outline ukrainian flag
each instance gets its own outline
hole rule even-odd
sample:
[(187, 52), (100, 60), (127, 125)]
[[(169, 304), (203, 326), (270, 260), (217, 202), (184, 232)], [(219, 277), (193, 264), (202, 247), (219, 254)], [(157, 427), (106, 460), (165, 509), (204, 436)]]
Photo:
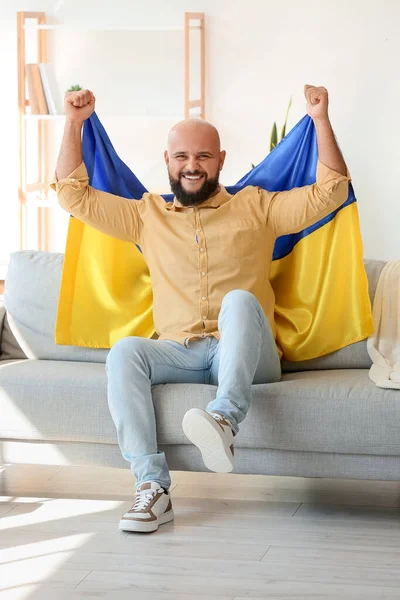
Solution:
[[(301, 361), (321, 356), (368, 337), (373, 333), (374, 328), (368, 290), (368, 281), (363, 262), (363, 249), (356, 198), (350, 183), (348, 200), (335, 211), (312, 226), (298, 233), (277, 238), (274, 248), (270, 279), (276, 297), (275, 316), (277, 327), (277, 341), (286, 360)], [(155, 333), (152, 312), (152, 293), (149, 272), (139, 247), (107, 236), (70, 216), (60, 293), (55, 335), (55, 343), (108, 349), (121, 338), (131, 335), (151, 338)], [(306, 115), (262, 162), (248, 173), (234, 186), (225, 188), (232, 194), (248, 185), (255, 185), (271, 191), (282, 191), (314, 183), (316, 179), (317, 151), (316, 134), (312, 119)], [(97, 115), (93, 114), (85, 123), (83, 134), (83, 157), (92, 187), (134, 200), (140, 198), (147, 191), (116, 153)], [(172, 201), (173, 194), (164, 195), (165, 201)]]

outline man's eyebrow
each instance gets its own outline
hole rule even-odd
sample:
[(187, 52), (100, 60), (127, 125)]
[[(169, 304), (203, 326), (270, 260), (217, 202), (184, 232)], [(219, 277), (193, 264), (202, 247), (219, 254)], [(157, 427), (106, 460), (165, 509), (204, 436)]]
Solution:
[[(213, 153), (209, 151), (201, 151), (196, 153), (198, 154), (196, 155), (206, 154), (210, 156), (213, 156)], [(188, 152), (186, 151), (178, 151), (174, 153), (173, 156), (176, 156), (182, 154), (188, 154)]]

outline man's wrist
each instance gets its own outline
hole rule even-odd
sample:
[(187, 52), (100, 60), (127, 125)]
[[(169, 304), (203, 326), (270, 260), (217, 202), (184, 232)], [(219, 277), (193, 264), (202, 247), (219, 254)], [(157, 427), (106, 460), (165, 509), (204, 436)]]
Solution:
[(313, 118), (313, 121), (316, 128), (320, 128), (320, 129), (329, 127), (330, 129), (331, 125), (330, 120), (328, 115), (327, 115), (323, 117)]
[(65, 123), (65, 127), (71, 130), (81, 131), (81, 130), (83, 126), (83, 122), (72, 119), (67, 118)]

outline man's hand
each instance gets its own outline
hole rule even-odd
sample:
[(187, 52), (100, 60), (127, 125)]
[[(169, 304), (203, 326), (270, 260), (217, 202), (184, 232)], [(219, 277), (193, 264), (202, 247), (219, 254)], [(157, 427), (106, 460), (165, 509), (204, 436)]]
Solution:
[(305, 85), (304, 90), (305, 97), (307, 101), (306, 109), (308, 114), (314, 121), (319, 120), (328, 120), (328, 91), (323, 87), (318, 87), (307, 85)]
[(68, 92), (65, 94), (64, 103), (66, 121), (73, 122), (82, 125), (85, 120), (95, 111), (95, 98), (93, 94), (90, 90), (81, 90), (74, 92)]

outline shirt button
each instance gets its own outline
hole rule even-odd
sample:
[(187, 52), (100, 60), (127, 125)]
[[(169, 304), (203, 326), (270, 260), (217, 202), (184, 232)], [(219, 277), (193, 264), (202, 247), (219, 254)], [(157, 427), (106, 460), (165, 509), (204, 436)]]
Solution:
[(200, 252), (204, 252), (206, 250), (204, 248), (200, 248)]
[(74, 178), (68, 178), (68, 181), (71, 186), (74, 190), (76, 190), (80, 188), (80, 184), (78, 180)]
[(202, 297), (203, 302), (204, 301), (208, 299), (206, 297)]
[(201, 228), (197, 228), (196, 230), (197, 232), (201, 232)]
[(204, 332), (201, 336), (203, 339), (205, 336)]
[(206, 320), (207, 317), (206, 316), (202, 316), (202, 319), (205, 320)]
[(205, 276), (206, 274), (206, 272), (202, 272), (202, 276)]

